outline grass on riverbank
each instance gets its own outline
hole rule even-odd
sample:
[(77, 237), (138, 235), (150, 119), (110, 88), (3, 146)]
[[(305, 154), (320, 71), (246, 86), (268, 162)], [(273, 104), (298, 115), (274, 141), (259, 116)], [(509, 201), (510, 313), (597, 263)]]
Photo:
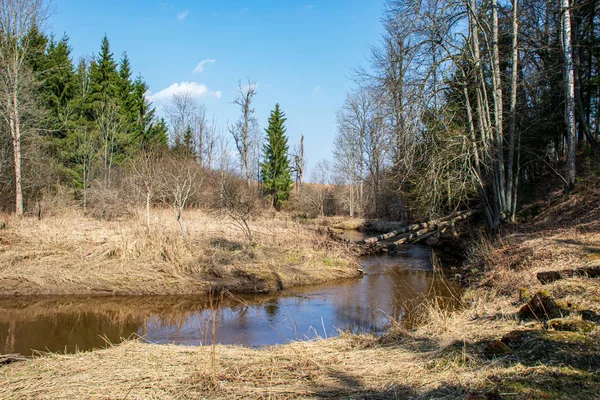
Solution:
[(199, 211), (189, 211), (184, 214), (187, 241), (182, 238), (178, 225), (169, 210), (154, 210), (151, 233), (147, 233), (142, 216), (134, 216), (114, 221), (103, 221), (84, 216), (79, 211), (67, 211), (41, 220), (4, 216), (0, 236), (0, 295), (95, 294), (186, 294), (206, 292), (210, 287), (227, 289), (233, 292), (267, 292), (295, 286), (359, 276), (358, 266), (339, 245), (328, 240), (325, 235), (287, 219), (261, 218), (250, 222), (255, 242), (254, 246), (248, 246), (242, 231), (228, 218), (217, 218)]
[(599, 394), (600, 380), (594, 369), (600, 367), (598, 359), (598, 333), (585, 336), (570, 332), (548, 332), (544, 338), (551, 351), (537, 358), (531, 356), (527, 340), (524, 347), (506, 353), (490, 336), (498, 338), (516, 329), (527, 332), (543, 332), (532, 326), (522, 329), (512, 317), (488, 318), (492, 309), (482, 306), (463, 312), (445, 316), (433, 308), (431, 323), (414, 331), (392, 330), (382, 337), (346, 335), (322, 341), (293, 343), (258, 349), (234, 346), (196, 347), (149, 344), (133, 340), (104, 350), (69, 355), (49, 354), (30, 361), (15, 363), (0, 369), (0, 398), (22, 399), (99, 398), (113, 399), (214, 398), (448, 398), (456, 399), (545, 398), (570, 398), (593, 399)]
[(516, 315), (531, 297), (523, 294), (541, 291), (567, 307), (568, 317), (555, 319), (564, 327), (577, 326), (565, 322), (581, 322), (584, 309), (600, 314), (600, 280), (580, 277), (560, 280), (544, 285), (535, 278), (538, 272), (597, 265), (600, 251), (600, 189), (590, 193), (578, 192), (567, 198), (557, 194), (549, 197), (543, 211), (529, 223), (512, 229), (493, 241), (483, 240), (473, 249), (471, 261), (460, 274), (469, 287), (462, 298), (464, 309), (450, 313), (430, 304), (424, 325), (409, 331), (396, 327), (381, 337), (346, 335), (322, 341), (292, 343), (259, 349), (230, 346), (201, 347), (161, 346), (132, 341), (104, 350), (72, 355), (45, 355), (31, 361), (15, 363), (0, 369), (0, 398), (304, 398), (523, 399), (600, 399), (600, 332), (596, 326), (581, 332), (566, 330), (541, 318), (521, 321)]

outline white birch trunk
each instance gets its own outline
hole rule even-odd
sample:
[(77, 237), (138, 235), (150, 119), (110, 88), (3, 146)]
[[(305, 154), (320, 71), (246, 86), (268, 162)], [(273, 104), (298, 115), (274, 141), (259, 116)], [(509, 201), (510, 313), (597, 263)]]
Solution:
[(562, 16), (564, 64), (565, 64), (565, 81), (566, 83), (565, 90), (566, 110), (565, 115), (567, 130), (567, 153), (566, 176), (568, 183), (567, 191), (574, 186), (576, 174), (576, 164), (575, 159), (576, 155), (577, 137), (575, 117), (575, 100), (574, 73), (573, 56), (571, 38), (571, 27), (570, 4), (569, 0), (561, 0)]

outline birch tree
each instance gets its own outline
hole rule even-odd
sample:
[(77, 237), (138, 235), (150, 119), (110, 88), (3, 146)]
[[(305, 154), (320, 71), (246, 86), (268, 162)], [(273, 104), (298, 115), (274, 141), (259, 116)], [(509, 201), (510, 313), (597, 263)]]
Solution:
[(30, 128), (24, 123), (23, 114), (25, 110), (33, 78), (30, 71), (25, 62), (31, 44), (28, 34), (34, 27), (42, 25), (48, 17), (50, 12), (50, 4), (44, 0), (1, 0), (0, 5), (0, 92), (4, 106), (0, 109), (2, 116), (10, 133), (12, 143), (15, 185), (15, 211), (17, 215), (22, 216), (24, 211), (22, 172), (22, 142), (24, 133)]
[(567, 148), (566, 179), (568, 183), (567, 190), (569, 190), (575, 185), (576, 171), (576, 164), (575, 160), (576, 156), (577, 138), (575, 115), (575, 89), (574, 74), (573, 55), (571, 31), (571, 13), (569, 0), (561, 0), (562, 26), (562, 35), (564, 59), (565, 79), (565, 98), (566, 104), (565, 115), (565, 119), (567, 131), (566, 136)]

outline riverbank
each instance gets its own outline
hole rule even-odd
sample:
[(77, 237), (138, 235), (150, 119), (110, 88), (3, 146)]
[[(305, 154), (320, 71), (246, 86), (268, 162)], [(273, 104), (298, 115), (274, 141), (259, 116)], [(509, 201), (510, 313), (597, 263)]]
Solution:
[(70, 355), (47, 354), (26, 362), (19, 362), (0, 368), (0, 398), (318, 398), (327, 397), (350, 398), (543, 399), (594, 399), (600, 397), (600, 336), (597, 317), (600, 312), (600, 280), (583, 276), (567, 277), (546, 284), (537, 279), (537, 273), (598, 265), (600, 250), (600, 187), (583, 185), (581, 192), (566, 197), (558, 192), (550, 194), (540, 203), (525, 211), (530, 221), (517, 227), (510, 227), (494, 240), (480, 239), (471, 249), (469, 262), (455, 273), (468, 287), (461, 300), (464, 308), (448, 313), (434, 303), (428, 304), (422, 325), (410, 331), (397, 327), (380, 337), (343, 334), (336, 338), (253, 349), (237, 346), (215, 346), (195, 347), (155, 345), (136, 340), (102, 350)]
[(341, 247), (314, 230), (284, 218), (260, 218), (250, 221), (254, 242), (251, 246), (235, 221), (225, 217), (217, 217), (198, 211), (186, 211), (182, 217), (187, 238), (183, 239), (176, 221), (168, 210), (153, 210), (151, 230), (147, 232), (143, 215), (135, 215), (112, 221), (99, 220), (88, 217), (77, 211), (66, 211), (41, 219), (3, 216), (0, 221), (0, 296), (29, 295), (147, 295), (202, 294), (214, 289), (240, 293), (266, 293), (293, 287), (361, 276), (360, 266)]

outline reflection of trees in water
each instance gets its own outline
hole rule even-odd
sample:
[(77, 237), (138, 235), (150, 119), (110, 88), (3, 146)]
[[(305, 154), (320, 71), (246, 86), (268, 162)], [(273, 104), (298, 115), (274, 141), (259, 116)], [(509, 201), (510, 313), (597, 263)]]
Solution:
[(336, 300), (335, 311), (335, 321), (340, 329), (355, 332), (380, 332), (388, 327), (391, 322), (399, 322), (409, 326), (418, 322), (421, 316), (427, 311), (427, 307), (433, 299), (442, 299), (441, 306), (451, 306), (453, 295), (450, 284), (442, 276), (422, 271), (399, 269), (391, 267), (379, 266), (383, 269), (383, 273), (374, 273), (363, 278), (363, 284), (358, 286), (358, 291), (344, 291)]
[(265, 311), (267, 319), (267, 321), (271, 324), (275, 323), (280, 309), (279, 301), (277, 300), (272, 302), (268, 303), (263, 307)]
[(122, 337), (129, 337), (137, 332), (142, 324), (141, 319), (113, 319), (109, 315), (90, 312), (78, 312), (72, 313), (58, 312), (51, 314), (43, 315), (24, 321), (17, 319), (11, 322), (0, 322), (0, 332), (1, 344), (0, 353), (14, 353), (31, 354), (33, 350), (57, 352), (73, 352), (78, 350), (106, 347), (106, 340), (112, 343), (119, 343)]

